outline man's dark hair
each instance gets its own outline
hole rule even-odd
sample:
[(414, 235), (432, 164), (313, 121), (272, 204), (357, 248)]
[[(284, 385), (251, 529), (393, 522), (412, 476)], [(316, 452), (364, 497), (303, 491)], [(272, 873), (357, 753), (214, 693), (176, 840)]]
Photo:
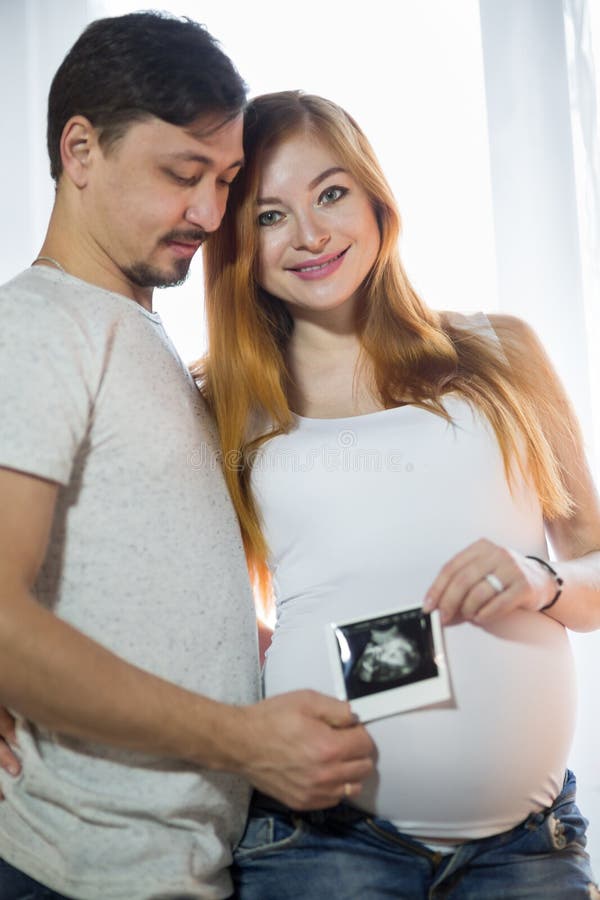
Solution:
[(155, 12), (139, 12), (94, 21), (84, 31), (64, 59), (53, 80), (49, 94), (47, 138), (51, 175), (56, 182), (62, 171), (60, 140), (65, 123), (74, 115), (83, 115), (98, 129), (100, 143), (104, 150), (121, 137), (131, 123), (155, 116), (173, 125), (186, 126), (201, 116), (215, 114), (223, 124), (242, 112), (246, 101), (246, 86), (233, 64), (204, 26), (188, 19)]

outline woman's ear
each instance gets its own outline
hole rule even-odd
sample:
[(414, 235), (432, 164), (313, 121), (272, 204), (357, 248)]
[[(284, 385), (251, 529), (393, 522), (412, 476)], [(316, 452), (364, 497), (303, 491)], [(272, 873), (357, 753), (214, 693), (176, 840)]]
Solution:
[(83, 188), (87, 182), (89, 169), (94, 153), (98, 146), (98, 140), (97, 131), (87, 118), (78, 115), (73, 117), (66, 123), (61, 136), (60, 148), (63, 171), (76, 187)]

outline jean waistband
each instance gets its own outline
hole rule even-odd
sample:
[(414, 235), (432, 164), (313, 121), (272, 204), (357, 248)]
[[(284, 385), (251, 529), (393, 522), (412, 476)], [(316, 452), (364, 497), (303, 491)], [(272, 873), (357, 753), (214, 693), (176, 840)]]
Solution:
[(250, 810), (255, 815), (261, 812), (274, 813), (299, 818), (315, 824), (333, 820), (348, 823), (356, 822), (368, 818), (369, 814), (344, 802), (332, 807), (320, 810), (295, 810), (275, 799), (255, 789), (252, 796)]

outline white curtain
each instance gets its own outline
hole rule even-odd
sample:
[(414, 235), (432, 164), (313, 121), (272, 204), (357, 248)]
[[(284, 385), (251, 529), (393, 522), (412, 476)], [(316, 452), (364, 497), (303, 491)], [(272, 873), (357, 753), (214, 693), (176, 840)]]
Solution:
[(82, 0), (0, 0), (0, 94), (3, 128), (0, 174), (1, 221), (0, 226), (0, 284), (30, 263), (42, 242), (53, 195), (45, 146), (46, 103), (50, 81), (63, 56), (92, 16), (91, 5)]
[[(592, 51), (600, 46), (599, 0), (405, 0), (371, 0), (367, 9), (355, 0), (305, 0), (301, 15), (288, 13), (280, 0), (191, 2), (173, 0), (160, 6), (204, 21), (236, 61), (254, 93), (297, 86), (333, 97), (354, 113), (372, 139), (399, 200), (405, 223), (403, 251), (409, 272), (422, 294), (436, 308), (503, 310), (525, 317), (538, 331), (565, 382), (582, 421), (590, 456), (597, 473), (600, 444), (600, 357), (596, 350), (600, 335), (600, 167), (597, 94), (598, 78)], [(135, 9), (130, 0), (0, 0), (0, 89), (3, 129), (0, 193), (2, 204), (0, 283), (30, 263), (41, 243), (52, 197), (44, 144), (46, 96), (51, 76), (67, 49), (90, 18)], [(585, 794), (581, 805), (599, 800), (593, 819), (600, 834), (600, 732), (594, 686), (600, 682), (600, 634), (574, 638), (581, 688), (580, 724), (573, 757)], [(200, 271), (197, 264), (187, 287), (160, 293), (158, 306), (184, 357), (189, 359), (203, 350)], [(600, 846), (592, 827), (593, 847)]]
[[(599, 391), (597, 345), (600, 334), (600, 298), (598, 286), (600, 208), (599, 201), (598, 114), (588, 4), (579, 0), (551, 0), (480, 0), (498, 275), (498, 308), (525, 317), (536, 327), (557, 366), (578, 411), (592, 463), (598, 468)], [(600, 733), (595, 686), (600, 682), (600, 634), (573, 636), (580, 687), (579, 724), (572, 759), (584, 796), (600, 831)], [(600, 843), (592, 826), (593, 846), (600, 856)]]
[(496, 247), (499, 309), (527, 317), (540, 333), (564, 379), (587, 427), (591, 420), (591, 402), (579, 232), (563, 8), (560, 0), (480, 0)]

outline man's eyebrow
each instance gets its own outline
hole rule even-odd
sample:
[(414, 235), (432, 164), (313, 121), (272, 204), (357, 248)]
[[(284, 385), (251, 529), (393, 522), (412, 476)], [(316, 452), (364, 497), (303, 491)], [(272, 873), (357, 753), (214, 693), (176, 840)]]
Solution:
[[(312, 190), (318, 186), (322, 181), (335, 174), (342, 173), (347, 173), (347, 170), (339, 166), (335, 166), (327, 169), (310, 181), (307, 189)], [(278, 204), (282, 203), (281, 198), (277, 197), (258, 197), (256, 201), (258, 205), (263, 205)]]
[[(214, 165), (214, 160), (210, 157), (199, 154), (189, 151), (181, 151), (183, 152), (173, 153), (168, 155), (168, 158), (201, 163), (202, 165), (210, 166)], [(235, 161), (225, 168), (228, 170), (241, 167), (245, 164), (243, 158)]]

